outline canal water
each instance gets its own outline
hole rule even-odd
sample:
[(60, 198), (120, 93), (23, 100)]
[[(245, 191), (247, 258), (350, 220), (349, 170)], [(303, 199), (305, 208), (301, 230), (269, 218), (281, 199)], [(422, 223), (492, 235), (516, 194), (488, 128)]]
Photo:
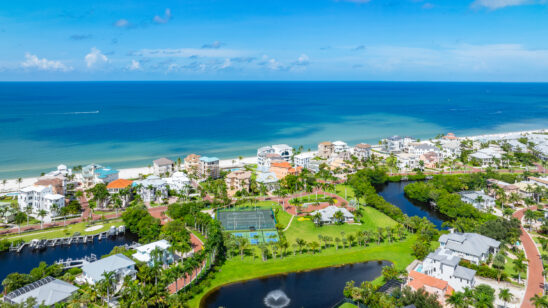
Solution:
[(268, 307), (272, 308), (293, 307), (297, 308), (314, 307), (331, 307), (343, 298), (343, 290), (347, 281), (354, 280), (358, 286), (364, 281), (370, 281), (381, 275), (382, 268), (391, 264), (387, 261), (372, 261), (345, 266), (321, 269), (305, 272), (292, 273), (247, 281), (225, 286), (209, 294), (201, 305), (202, 308), (216, 308), (221, 307), (230, 308), (253, 307)]
[(378, 194), (384, 198), (388, 202), (400, 208), (404, 213), (410, 217), (413, 216), (426, 217), (436, 226), (441, 229), (441, 226), (444, 221), (443, 215), (426, 205), (411, 202), (404, 194), (404, 187), (414, 181), (403, 181), (401, 182), (389, 182), (377, 188)]
[(80, 258), (94, 254), (99, 258), (103, 255), (108, 254), (114, 247), (126, 244), (130, 244), (138, 239), (136, 236), (126, 231), (125, 234), (100, 240), (96, 236), (93, 242), (74, 244), (67, 246), (63, 245), (54, 247), (48, 247), (44, 250), (40, 251), (34, 251), (27, 246), (19, 253), (6, 251), (0, 253), (0, 282), (9, 274), (15, 272), (24, 273), (28, 273), (34, 268), (38, 266), (41, 261), (45, 262), (49, 265), (60, 259), (65, 259), (70, 258), (75, 259)]

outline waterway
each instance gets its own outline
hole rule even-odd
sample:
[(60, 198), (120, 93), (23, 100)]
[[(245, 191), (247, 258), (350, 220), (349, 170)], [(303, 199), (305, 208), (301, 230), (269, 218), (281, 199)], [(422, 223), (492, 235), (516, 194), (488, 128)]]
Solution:
[(201, 308), (214, 308), (223, 307), (228, 308), (251, 307), (268, 307), (272, 308), (293, 307), (297, 308), (314, 307), (331, 307), (343, 298), (343, 290), (347, 281), (353, 280), (358, 285), (365, 281), (370, 281), (381, 275), (382, 268), (391, 264), (387, 261), (372, 261), (363, 263), (327, 268), (304, 272), (291, 273), (248, 281), (224, 286), (209, 294), (202, 303)]
[(435, 225), (439, 228), (443, 228), (441, 226), (444, 221), (443, 215), (426, 205), (419, 204), (411, 201), (404, 195), (404, 186), (414, 182), (412, 181), (403, 181), (401, 182), (389, 182), (377, 188), (378, 190), (378, 194), (384, 198), (388, 202), (400, 208), (404, 213), (411, 217), (412, 216), (426, 217)]
[(27, 246), (20, 253), (4, 251), (0, 253), (0, 282), (9, 274), (15, 272), (24, 273), (28, 273), (34, 268), (38, 266), (41, 261), (45, 262), (49, 265), (60, 259), (65, 259), (70, 258), (74, 259), (81, 258), (95, 254), (98, 258), (109, 253), (114, 247), (126, 244), (130, 244), (138, 239), (136, 236), (127, 232), (126, 234), (101, 240), (95, 237), (93, 242), (74, 244), (67, 246), (63, 245), (54, 247), (49, 247), (41, 251), (34, 251)]

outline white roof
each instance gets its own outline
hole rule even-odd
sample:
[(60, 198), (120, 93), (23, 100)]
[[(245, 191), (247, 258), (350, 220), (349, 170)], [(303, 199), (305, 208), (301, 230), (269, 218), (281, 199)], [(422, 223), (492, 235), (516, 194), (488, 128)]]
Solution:
[(285, 144), (276, 144), (278, 145), (273, 145), (271, 146), (273, 149), (282, 150), (292, 149), (289, 145)]
[(338, 146), (347, 146), (347, 143), (346, 143), (342, 141), (339, 140), (337, 141), (332, 142), (333, 145)]
[(51, 194), (49, 193), (45, 195), (44, 198), (50, 200), (59, 200), (64, 198), (64, 196), (59, 194)]
[(342, 207), (340, 208), (336, 206), (332, 205), (320, 210), (318, 210), (313, 212), (312, 215), (314, 215), (319, 212), (320, 213), (322, 217), (321, 221), (330, 221), (333, 217), (335, 213), (339, 211), (342, 212), (345, 218), (352, 218), (354, 217), (346, 208)]
[(136, 248), (136, 253), (132, 255), (134, 258), (142, 262), (146, 262), (150, 261), (151, 256), (150, 255), (151, 252), (157, 248), (163, 251), (167, 250), (167, 249), (172, 246), (165, 240), (158, 240), (160, 241), (153, 242)]
[(25, 286), (6, 295), (6, 299), (11, 302), (19, 304), (24, 302), (29, 298), (35, 298), (38, 305), (52, 306), (65, 300), (78, 290), (78, 288), (64, 281), (47, 276), (47, 277)]
[(97, 261), (83, 265), (82, 268), (83, 272), (90, 277), (96, 282), (103, 279), (103, 273), (107, 272), (120, 270), (135, 265), (135, 262), (130, 259), (122, 254), (116, 254)]
[(32, 185), (34, 186), (29, 186), (22, 189), (21, 188), (21, 192), (36, 192), (40, 193), (45, 191), (49, 189), (49, 186), (39, 185)]
[(299, 154), (295, 156), (295, 158), (304, 159), (308, 158), (312, 158), (316, 155), (315, 154), (314, 152), (306, 152)]

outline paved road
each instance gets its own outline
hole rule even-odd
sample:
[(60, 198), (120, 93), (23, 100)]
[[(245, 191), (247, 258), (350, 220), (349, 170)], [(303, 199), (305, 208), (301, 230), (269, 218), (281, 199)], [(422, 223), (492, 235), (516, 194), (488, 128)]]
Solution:
[[(544, 286), (543, 267), (540, 255), (537, 247), (532, 239), (523, 227), (521, 227), (522, 233), (520, 240), (523, 244), (528, 261), (528, 276), (525, 297), (521, 306), (523, 308), (533, 308), (534, 306), (529, 299), (536, 294), (542, 294)], [(526, 209), (522, 209), (515, 212), (513, 216), (521, 220)], [(532, 207), (532, 210), (537, 208)]]

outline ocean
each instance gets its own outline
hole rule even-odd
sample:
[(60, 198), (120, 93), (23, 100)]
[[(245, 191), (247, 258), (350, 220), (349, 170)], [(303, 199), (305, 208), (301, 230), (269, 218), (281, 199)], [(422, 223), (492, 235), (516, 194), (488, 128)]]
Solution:
[(281, 143), (315, 149), (318, 142), (326, 140), (342, 140), (352, 144), (363, 142), (376, 143), (381, 138), (396, 134), (424, 138), (429, 138), (442, 133), (453, 132), (458, 135), (465, 135), (548, 128), (548, 84), (536, 83), (448, 83), (408, 82), (2, 82), (0, 86), (0, 179), (33, 176), (52, 170), (61, 162), (70, 166), (97, 163), (115, 168), (124, 168), (150, 165), (153, 159), (164, 156), (174, 159), (194, 153), (222, 158), (253, 155), (260, 146)]

